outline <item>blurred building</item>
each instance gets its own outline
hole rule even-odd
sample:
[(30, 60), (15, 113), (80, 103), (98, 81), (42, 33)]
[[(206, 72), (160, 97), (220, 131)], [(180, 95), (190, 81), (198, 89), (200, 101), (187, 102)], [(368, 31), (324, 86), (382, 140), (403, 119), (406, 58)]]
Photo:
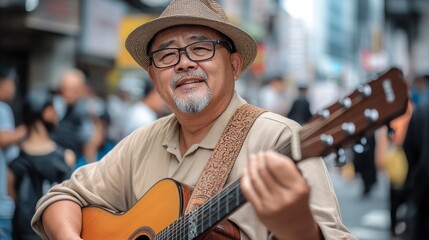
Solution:
[(385, 49), (388, 49), (388, 60), (389, 64), (394, 64), (398, 65), (404, 69), (407, 76), (413, 77), (420, 74), (429, 74), (429, 30), (428, 26), (429, 22), (429, 0), (384, 0), (384, 13), (386, 24), (386, 31), (384, 32), (385, 44)]
[(55, 88), (63, 71), (75, 67), (82, 69), (88, 77), (90, 85), (101, 93), (106, 92), (108, 87), (107, 77), (116, 66), (116, 58), (119, 53), (121, 44), (118, 36), (123, 18), (131, 14), (144, 14), (149, 15), (156, 14), (169, 2), (164, 0), (36, 0), (0, 0), (0, 58), (14, 62), (17, 68), (20, 77), (19, 92), (24, 93), (29, 88), (40, 87)]
[[(368, 74), (381, 71), (390, 65), (398, 65), (409, 75), (427, 73), (429, 64), (429, 29), (425, 27), (429, 22), (429, 0), (349, 0), (345, 1), (331, 0), (219, 0), (230, 19), (252, 35), (258, 43), (258, 55), (255, 61), (243, 75), (244, 86), (253, 85), (256, 89), (268, 75), (282, 75), (292, 83), (308, 83), (329, 81), (345, 89), (353, 88), (359, 83), (367, 80)], [(80, 67), (88, 75), (90, 82), (99, 92), (106, 93), (123, 72), (144, 76), (144, 72), (130, 57), (124, 47), (124, 39), (134, 27), (157, 16), (170, 0), (0, 0), (0, 58), (10, 59), (16, 63), (21, 80), (19, 89), (22, 94), (29, 88), (42, 86), (55, 87), (62, 72), (70, 67)], [(112, 82), (112, 68), (116, 80)]]

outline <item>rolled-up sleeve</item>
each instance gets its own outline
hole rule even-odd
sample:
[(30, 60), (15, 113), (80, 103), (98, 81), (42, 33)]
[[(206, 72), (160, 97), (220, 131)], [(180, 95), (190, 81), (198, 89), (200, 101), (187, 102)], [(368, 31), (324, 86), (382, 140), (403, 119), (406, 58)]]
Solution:
[(36, 212), (32, 219), (32, 226), (36, 233), (44, 239), (48, 239), (44, 230), (42, 219), (42, 215), (44, 211), (48, 206), (57, 201), (66, 200), (72, 201), (83, 207), (90, 205), (95, 205), (116, 211), (126, 211), (130, 204), (126, 199), (126, 190), (125, 177), (128, 171), (126, 161), (130, 154), (127, 152), (126, 139), (121, 142), (99, 162), (92, 163), (79, 168), (73, 173), (70, 179), (58, 184), (49, 190), (38, 202), (36, 208)]

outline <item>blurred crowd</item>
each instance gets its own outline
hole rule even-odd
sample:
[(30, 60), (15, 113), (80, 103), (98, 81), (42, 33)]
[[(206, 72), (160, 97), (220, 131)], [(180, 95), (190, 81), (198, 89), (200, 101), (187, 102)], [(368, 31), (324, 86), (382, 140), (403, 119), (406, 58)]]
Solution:
[[(67, 179), (76, 168), (99, 160), (122, 139), (138, 128), (146, 125), (161, 117), (168, 115), (170, 111), (158, 94), (150, 81), (137, 77), (125, 77), (121, 79), (114, 94), (103, 99), (88, 85), (85, 74), (80, 69), (71, 69), (63, 73), (57, 89), (30, 89), (25, 95), (19, 110), (10, 104), (15, 96), (17, 76), (12, 65), (3, 64), (0, 70), (0, 239), (29, 239), (38, 239), (30, 227), (30, 222), (37, 200), (53, 185)], [(422, 239), (429, 234), (429, 203), (425, 200), (429, 193), (429, 153), (425, 145), (429, 140), (429, 76), (420, 76), (410, 83), (410, 99), (407, 112), (390, 123), (388, 127), (381, 128), (368, 138), (364, 150), (352, 149), (353, 155), (349, 165), (353, 165), (354, 173), (353, 178), (360, 177), (363, 183), (362, 196), (367, 197), (371, 194), (372, 188), (377, 181), (377, 172), (386, 171), (390, 177), (390, 196), (389, 200), (392, 237), (398, 239)], [(313, 113), (309, 93), (311, 86), (304, 84), (289, 86), (282, 76), (271, 76), (264, 81), (264, 85), (258, 89), (258, 94), (247, 100), (275, 113), (286, 116), (305, 126), (311, 120)], [(22, 120), (17, 124), (14, 112), (21, 112)], [(398, 214), (400, 208), (406, 208), (405, 213)]]
[[(31, 229), (30, 222), (35, 210), (35, 206), (39, 198), (53, 185), (67, 179), (75, 169), (89, 163), (99, 160), (123, 138), (136, 129), (152, 122), (158, 118), (169, 114), (169, 110), (150, 82), (137, 78), (124, 78), (119, 85), (117, 93), (106, 99), (101, 98), (87, 83), (86, 75), (80, 69), (71, 69), (62, 74), (59, 84), (58, 89), (30, 89), (26, 94), (19, 109), (11, 103), (16, 93), (16, 82), (18, 78), (12, 65), (5, 64), (1, 66), (0, 73), (0, 204), (0, 239), (30, 239), (39, 239)], [(16, 118), (17, 112), (21, 113), (22, 119), (18, 122)]]

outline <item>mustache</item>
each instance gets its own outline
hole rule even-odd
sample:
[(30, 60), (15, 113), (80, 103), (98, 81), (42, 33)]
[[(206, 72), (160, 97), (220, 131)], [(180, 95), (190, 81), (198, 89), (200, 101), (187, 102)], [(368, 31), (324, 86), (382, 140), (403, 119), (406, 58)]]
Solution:
[(170, 84), (173, 89), (174, 89), (177, 83), (178, 82), (185, 77), (198, 77), (204, 80), (205, 81), (207, 81), (208, 77), (206, 73), (201, 69), (196, 69), (198, 70), (194, 70), (180, 73), (176, 75), (171, 79)]

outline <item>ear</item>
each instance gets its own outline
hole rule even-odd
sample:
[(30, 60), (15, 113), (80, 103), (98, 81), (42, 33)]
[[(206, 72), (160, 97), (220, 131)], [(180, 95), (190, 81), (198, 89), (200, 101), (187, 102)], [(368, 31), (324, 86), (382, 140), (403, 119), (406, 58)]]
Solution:
[(235, 52), (230, 55), (232, 67), (233, 69), (234, 80), (238, 80), (239, 76), (240, 76), (243, 63), (243, 59), (240, 53)]

